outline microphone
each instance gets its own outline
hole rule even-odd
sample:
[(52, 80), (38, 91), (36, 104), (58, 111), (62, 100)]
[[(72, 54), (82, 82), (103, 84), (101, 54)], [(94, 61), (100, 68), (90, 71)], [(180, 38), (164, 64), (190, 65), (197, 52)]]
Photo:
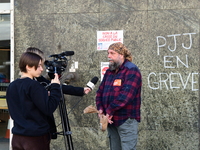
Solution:
[(66, 51), (64, 52), (63, 52), (59, 54), (55, 54), (48, 56), (50, 57), (63, 58), (63, 56), (70, 56), (74, 55), (74, 51)]
[(74, 51), (66, 51), (59, 54), (62, 56), (70, 56), (74, 55)]
[(87, 83), (87, 87), (89, 87), (92, 91), (94, 89), (96, 82), (97, 84), (98, 78), (99, 77), (93, 77), (95, 78), (91, 78), (93, 79)]

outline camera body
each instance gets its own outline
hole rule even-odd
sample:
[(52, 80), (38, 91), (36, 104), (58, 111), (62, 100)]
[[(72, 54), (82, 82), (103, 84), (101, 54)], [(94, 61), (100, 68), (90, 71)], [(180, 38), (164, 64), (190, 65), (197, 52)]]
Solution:
[(74, 55), (74, 52), (72, 51), (65, 51), (67, 52), (63, 52), (59, 54), (55, 54), (48, 56), (53, 58), (53, 60), (46, 60), (44, 63), (44, 64), (46, 68), (46, 70), (50, 78), (52, 79), (54, 78), (54, 74), (57, 73), (60, 77), (63, 71), (64, 72), (66, 69), (68, 64), (68, 60), (66, 56), (70, 56)]

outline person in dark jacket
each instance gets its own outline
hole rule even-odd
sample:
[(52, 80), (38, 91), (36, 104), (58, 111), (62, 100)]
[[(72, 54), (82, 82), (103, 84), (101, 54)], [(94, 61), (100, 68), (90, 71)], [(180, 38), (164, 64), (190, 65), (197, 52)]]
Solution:
[(9, 84), (6, 94), (6, 98), (8, 106), (9, 113), (14, 122), (14, 125), (12, 129), (13, 136), (12, 139), (12, 150), (22, 150), (26, 149), (35, 150), (50, 150), (50, 140), (51, 138), (49, 133), (50, 127), (49, 123), (47, 118), (53, 114), (57, 107), (61, 99), (61, 95), (60, 82), (58, 78), (58, 74), (55, 74), (55, 78), (51, 80), (51, 84), (49, 89), (50, 93), (38, 82), (33, 79), (39, 77), (43, 71), (43, 67), (42, 57), (36, 54), (30, 52), (26, 52), (21, 55), (19, 63), (19, 67), (21, 72), (21, 77), (15, 80)]

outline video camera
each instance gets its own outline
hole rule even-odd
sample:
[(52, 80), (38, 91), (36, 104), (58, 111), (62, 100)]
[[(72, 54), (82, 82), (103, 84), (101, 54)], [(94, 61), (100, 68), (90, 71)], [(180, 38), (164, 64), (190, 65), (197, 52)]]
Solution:
[(66, 56), (70, 56), (74, 55), (74, 51), (67, 51), (63, 52), (59, 54), (55, 54), (48, 56), (53, 58), (53, 60), (49, 61), (51, 60), (46, 60), (44, 63), (44, 64), (46, 68), (46, 70), (50, 78), (53, 79), (54, 77), (54, 73), (56, 73), (60, 76), (62, 73), (63, 72), (64, 72), (67, 67), (68, 63), (68, 60)]

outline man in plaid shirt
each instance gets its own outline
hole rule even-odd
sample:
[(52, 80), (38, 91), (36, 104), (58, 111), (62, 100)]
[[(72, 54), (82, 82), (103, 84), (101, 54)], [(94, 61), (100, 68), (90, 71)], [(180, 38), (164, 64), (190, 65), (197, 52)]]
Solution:
[(108, 51), (109, 68), (106, 72), (97, 92), (96, 99), (96, 105), (99, 112), (99, 116), (105, 114), (108, 120), (109, 125), (108, 126), (108, 132), (110, 143), (110, 150), (135, 150), (137, 142), (138, 134), (138, 122), (140, 122), (140, 113), (141, 97), (141, 93), (142, 79), (140, 71), (136, 65), (132, 63), (132, 57), (130, 51), (121, 43), (114, 43), (109, 46)]

